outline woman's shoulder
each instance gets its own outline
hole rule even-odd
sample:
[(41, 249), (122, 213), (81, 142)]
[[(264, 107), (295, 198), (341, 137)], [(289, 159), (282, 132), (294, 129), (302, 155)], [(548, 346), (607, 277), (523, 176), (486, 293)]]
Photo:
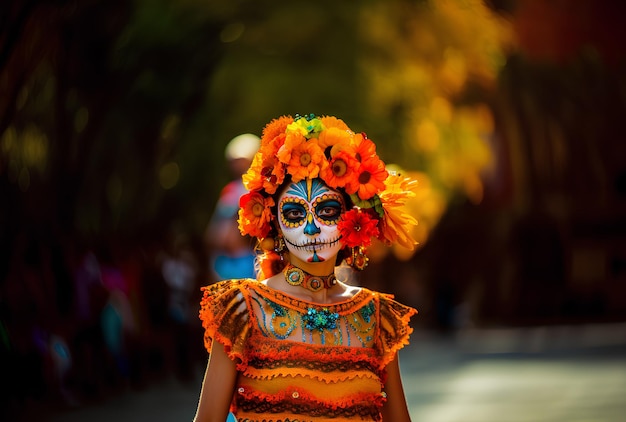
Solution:
[(247, 299), (250, 295), (250, 291), (252, 283), (258, 283), (254, 280), (250, 279), (229, 279), (207, 285), (201, 288), (202, 292), (202, 298), (200, 304), (200, 315), (202, 320), (218, 319), (229, 313), (240, 313), (244, 312), (247, 305)]
[(258, 281), (252, 279), (246, 278), (242, 278), (240, 279), (228, 279), (219, 281), (202, 287), (201, 290), (205, 292), (205, 294), (216, 295), (220, 295), (229, 292), (237, 291), (248, 290), (252, 283), (258, 283)]

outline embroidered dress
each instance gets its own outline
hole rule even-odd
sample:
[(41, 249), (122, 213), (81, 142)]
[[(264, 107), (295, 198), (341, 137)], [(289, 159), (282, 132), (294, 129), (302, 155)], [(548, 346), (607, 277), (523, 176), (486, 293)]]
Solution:
[(200, 315), (205, 331), (205, 346), (209, 352), (213, 339), (225, 345), (228, 356), (237, 363), (238, 374), (231, 410), (240, 422), (275, 422), (352, 421), (382, 421), (381, 410), (386, 398), (383, 388), (386, 376), (385, 367), (394, 357), (396, 352), (407, 344), (410, 332), (409, 319), (418, 311), (394, 301), (392, 296), (362, 288), (350, 300), (328, 305), (306, 302), (284, 294), (252, 279), (236, 279), (223, 281), (203, 288)]

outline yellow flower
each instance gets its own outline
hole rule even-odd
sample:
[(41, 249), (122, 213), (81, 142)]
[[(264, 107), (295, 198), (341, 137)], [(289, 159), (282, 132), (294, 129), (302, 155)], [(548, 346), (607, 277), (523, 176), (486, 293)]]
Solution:
[(320, 147), (325, 151), (328, 147), (332, 147), (335, 153), (345, 148), (349, 148), (352, 138), (351, 132), (334, 127), (327, 129), (320, 134), (318, 140)]
[(299, 117), (292, 123), (287, 126), (287, 132), (291, 132), (298, 133), (308, 139), (315, 137), (326, 128), (324, 126), (319, 119), (315, 118), (310, 119), (303, 117)]
[(343, 120), (340, 119), (333, 116), (321, 116), (320, 119), (322, 123), (327, 129), (330, 128), (338, 128), (345, 131), (350, 131), (350, 129)]
[(391, 173), (385, 181), (385, 190), (379, 194), (382, 204), (384, 214), (381, 220), (380, 229), (381, 233), (380, 237), (382, 241), (389, 245), (396, 243), (413, 251), (417, 243), (413, 238), (411, 232), (412, 227), (417, 225), (417, 220), (406, 212), (404, 205), (407, 198), (415, 196), (414, 190), (418, 184), (415, 180)]

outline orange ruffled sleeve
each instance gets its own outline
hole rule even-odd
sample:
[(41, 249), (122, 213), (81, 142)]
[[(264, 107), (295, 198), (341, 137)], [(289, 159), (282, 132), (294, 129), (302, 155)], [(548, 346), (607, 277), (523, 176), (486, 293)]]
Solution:
[(396, 352), (409, 343), (409, 337), (413, 330), (410, 326), (410, 318), (417, 313), (417, 309), (401, 304), (393, 299), (393, 295), (385, 294), (380, 294), (379, 299), (380, 306), (379, 310), (380, 332), (381, 364), (381, 369), (394, 359)]
[(237, 362), (237, 369), (244, 370), (247, 365), (245, 350), (247, 339), (250, 334), (250, 316), (247, 298), (249, 297), (246, 285), (252, 280), (242, 279), (222, 281), (202, 288), (203, 296), (201, 301), (199, 314), (204, 330), (204, 343), (206, 350), (210, 352), (213, 340), (223, 344), (228, 355), (232, 360)]

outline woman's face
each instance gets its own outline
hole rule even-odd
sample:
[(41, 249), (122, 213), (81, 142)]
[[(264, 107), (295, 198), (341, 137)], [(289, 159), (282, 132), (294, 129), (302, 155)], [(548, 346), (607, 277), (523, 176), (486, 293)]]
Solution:
[(278, 217), (279, 225), (289, 252), (304, 262), (321, 262), (335, 258), (341, 248), (340, 235), (338, 228), (338, 222), (341, 215), (345, 210), (344, 199), (340, 193), (330, 188), (321, 180), (317, 178), (312, 180), (306, 179), (299, 182), (288, 184), (278, 199)]

